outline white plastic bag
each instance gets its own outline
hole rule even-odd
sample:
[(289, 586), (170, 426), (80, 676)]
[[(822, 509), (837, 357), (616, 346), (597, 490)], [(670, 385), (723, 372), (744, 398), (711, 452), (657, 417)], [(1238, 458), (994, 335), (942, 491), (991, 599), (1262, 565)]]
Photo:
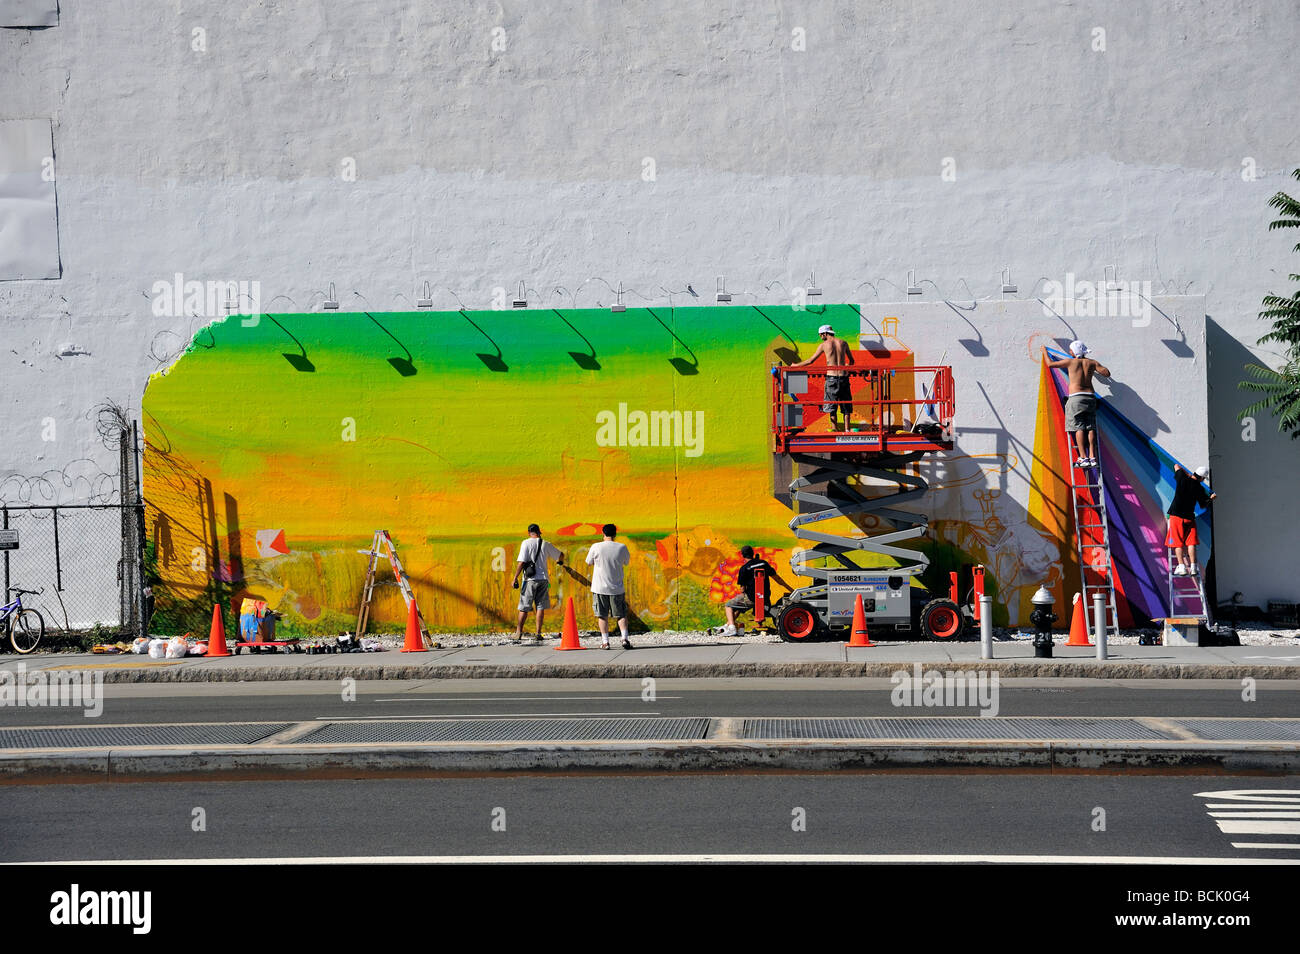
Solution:
[(136, 654), (148, 654), (151, 641), (148, 637), (141, 636), (133, 640), (132, 647), (132, 652)]
[(173, 659), (186, 657), (189, 647), (187, 641), (182, 637), (178, 636), (171, 639), (166, 648), (166, 658)]
[(150, 641), (148, 649), (148, 654), (151, 658), (160, 659), (166, 658), (167, 648), (167, 640), (159, 638), (157, 638)]

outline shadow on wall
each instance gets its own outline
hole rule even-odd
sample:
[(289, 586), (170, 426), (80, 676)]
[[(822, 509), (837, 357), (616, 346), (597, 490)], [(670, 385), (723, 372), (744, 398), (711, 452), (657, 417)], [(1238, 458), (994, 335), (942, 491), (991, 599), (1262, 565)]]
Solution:
[(777, 322), (762, 308), (758, 306), (752, 306), (753, 310), (757, 312), (775, 328), (784, 338), (790, 342), (790, 348), (783, 345), (776, 345), (772, 347), (773, 356), (782, 364), (790, 364), (798, 362), (801, 358), (799, 352), (799, 346), (786, 329)]
[(270, 314), (264, 316), (284, 332), (300, 349), (299, 353), (282, 353), (283, 357), (297, 370), (301, 372), (315, 372), (316, 368), (309, 358), (305, 347), (300, 340), (285, 328), (283, 324)]
[(1176, 356), (1182, 358), (1191, 358), (1195, 357), (1195, 352), (1188, 343), (1183, 329), (1176, 316), (1171, 316), (1148, 298), (1141, 296), (1150, 306), (1169, 326), (1165, 333), (1170, 336), (1161, 339), (1162, 343)]
[(569, 355), (581, 369), (592, 371), (598, 371), (602, 369), (597, 357), (597, 352), (592, 343), (557, 309), (552, 309), (553, 313), (558, 316), (565, 325), (586, 344), (588, 352), (568, 351)]
[(654, 309), (648, 308), (646, 310), (669, 334), (674, 342), (681, 345), (690, 356), (689, 360), (679, 356), (673, 356), (668, 359), (670, 363), (678, 373), (684, 376), (695, 375), (699, 373), (699, 360), (693, 351), (676, 333), (672, 328), (661, 319)]
[(958, 342), (974, 357), (987, 357), (990, 353), (984, 342), (982, 334), (978, 328), (972, 323), (964, 312), (975, 310), (977, 303), (973, 303), (969, 308), (960, 308), (952, 302), (945, 300), (944, 304), (975, 331), (976, 339), (959, 338)]
[[(1297, 466), (1300, 462), (1300, 440), (1293, 441), (1278, 430), (1276, 417), (1258, 414), (1252, 425), (1237, 421), (1236, 414), (1255, 400), (1255, 394), (1237, 389), (1236, 382), (1246, 377), (1244, 365), (1262, 362), (1268, 351), (1253, 352), (1207, 315), (1209, 459), (1212, 489), (1218, 494), (1212, 510), (1215, 550), (1241, 554), (1258, 553), (1260, 558), (1250, 580), (1244, 580), (1234, 564), (1219, 564), (1213, 553), (1207, 577), (1207, 593), (1212, 602), (1231, 599), (1233, 592), (1255, 586), (1256, 592), (1247, 596), (1247, 601), (1262, 605), (1269, 599), (1296, 600), (1300, 595), (1294, 574), (1296, 548), (1294, 519), (1276, 519), (1280, 514), (1269, 507), (1294, 507)], [(1261, 487), (1247, 499), (1239, 494), (1241, 488)], [(1261, 320), (1259, 334), (1268, 330)]]
[(401, 357), (391, 356), (387, 359), (389, 364), (404, 377), (414, 376), (417, 372), (413, 362), (413, 356), (407, 347), (385, 326), (376, 319), (373, 314), (366, 312), (366, 316), (401, 348), (405, 355)]
[(481, 327), (474, 321), (463, 308), (458, 311), (464, 319), (482, 335), (495, 350), (496, 354), (476, 353), (477, 356), (489, 370), (496, 372), (508, 372), (509, 368), (503, 359), (503, 353), (496, 341)]
[[(1031, 467), (1032, 451), (1020, 457), (1015, 469), (1008, 468), (1005, 455), (965, 454), (959, 440), (951, 454), (927, 463), (921, 472), (931, 482), (930, 499), (942, 498), (942, 516), (931, 516), (931, 539), (922, 547), (932, 560), (921, 580), (935, 595), (946, 595), (950, 571), (960, 572), (962, 601), (971, 599), (969, 566), (977, 563), (986, 567), (986, 589), (994, 598), (994, 625), (1027, 625), (1033, 593), (1044, 584), (1065, 604), (1070, 596), (1070, 577), (1076, 565), (1068, 544), (1049, 532), (1005, 489), (1010, 474), (1029, 481), (1030, 477), (1021, 470)], [(999, 468), (996, 485), (990, 487), (987, 470), (990, 464)]]
[[(1099, 356), (1090, 350), (1087, 356), (1093, 358), (1109, 368), (1117, 376), (1108, 378), (1098, 376), (1096, 380), (1109, 389), (1109, 395), (1099, 391), (1099, 395), (1108, 401), (1147, 437), (1154, 439), (1161, 433), (1171, 433), (1170, 427), (1161, 417), (1159, 413), (1144, 400), (1138, 391), (1125, 380), (1125, 376), (1141, 385), (1142, 368), (1138, 367), (1120, 367), (1121, 357), (1103, 354)], [(1061, 353), (1050, 356), (1054, 358), (1068, 357), (1071, 340), (1055, 339)]]

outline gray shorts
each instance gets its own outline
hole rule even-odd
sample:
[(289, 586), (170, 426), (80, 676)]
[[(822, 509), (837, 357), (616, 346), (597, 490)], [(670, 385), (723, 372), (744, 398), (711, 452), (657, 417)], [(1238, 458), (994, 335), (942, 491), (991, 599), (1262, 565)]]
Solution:
[(1096, 430), (1096, 416), (1097, 400), (1094, 394), (1075, 393), (1068, 397), (1065, 406), (1065, 430), (1069, 432)]
[(624, 594), (593, 594), (593, 615), (598, 618), (605, 619), (614, 618), (619, 620), (628, 616)]
[(754, 604), (746, 594), (743, 592), (725, 603), (726, 606), (738, 611), (743, 610), (749, 610), (754, 608)]
[(851, 412), (851, 393), (850, 383), (848, 375), (832, 375), (828, 374), (825, 379), (824, 396), (826, 403), (821, 406), (822, 412), (831, 413), (838, 407), (846, 415)]
[(549, 598), (549, 581), (528, 580), (524, 582), (521, 590), (518, 611), (525, 612), (535, 609), (551, 609), (551, 602)]

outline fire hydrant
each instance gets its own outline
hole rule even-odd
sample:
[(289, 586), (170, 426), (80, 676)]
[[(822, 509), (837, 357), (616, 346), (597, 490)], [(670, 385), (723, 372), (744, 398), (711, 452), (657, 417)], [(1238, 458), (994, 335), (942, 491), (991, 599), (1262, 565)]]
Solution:
[(1030, 619), (1035, 628), (1034, 647), (1036, 658), (1053, 658), (1053, 642), (1051, 627), (1059, 619), (1052, 609), (1056, 599), (1046, 587), (1042, 585), (1030, 600), (1035, 607), (1031, 614)]

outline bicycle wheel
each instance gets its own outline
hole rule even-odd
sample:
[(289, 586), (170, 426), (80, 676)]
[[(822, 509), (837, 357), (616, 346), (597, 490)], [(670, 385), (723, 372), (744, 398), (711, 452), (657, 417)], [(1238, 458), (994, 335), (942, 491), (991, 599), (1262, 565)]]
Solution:
[(37, 610), (30, 608), (25, 608), (10, 621), (10, 641), (13, 648), (18, 654), (28, 654), (36, 649), (44, 635), (45, 625), (44, 619)]

